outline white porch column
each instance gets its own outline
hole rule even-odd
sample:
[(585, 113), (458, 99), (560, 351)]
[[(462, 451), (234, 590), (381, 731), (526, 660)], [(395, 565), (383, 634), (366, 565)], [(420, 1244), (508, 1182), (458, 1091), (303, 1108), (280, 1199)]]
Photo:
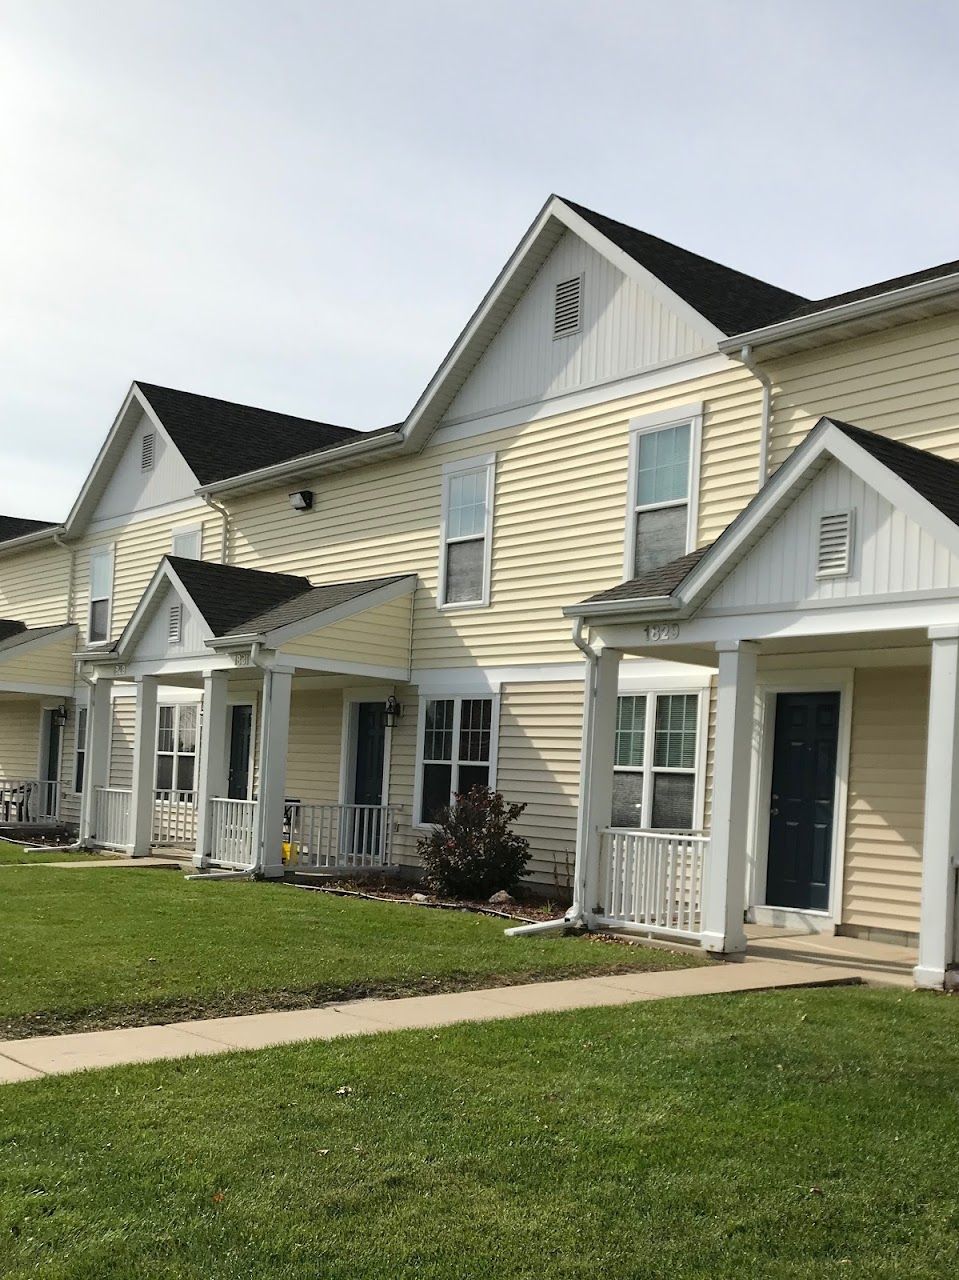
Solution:
[(197, 822), (195, 851), (193, 861), (196, 867), (203, 867), (211, 851), (210, 799), (226, 796), (228, 781), (228, 725), (227, 710), (228, 672), (218, 671), (204, 676), (199, 769), (197, 792)]
[(268, 668), (264, 670), (263, 705), (261, 717), (256, 845), (259, 852), (259, 870), (266, 878), (280, 878), (284, 873), (282, 857), (283, 823), (293, 668)]
[(152, 840), (155, 808), (155, 786), (158, 678), (153, 676), (139, 676), (135, 678), (136, 694), (136, 706), (133, 751), (133, 769), (128, 852), (133, 856), (144, 856), (149, 854)]
[(574, 901), (571, 913), (580, 912), (588, 918), (598, 906), (601, 831), (610, 825), (612, 812), (613, 775), (619, 666), (622, 655), (619, 650), (602, 649), (594, 668), (587, 664), (584, 698), (580, 790), (577, 824), (577, 838), (574, 877)]
[(79, 837), (85, 844), (95, 838), (96, 804), (96, 789), (107, 785), (109, 777), (109, 749), (112, 712), (112, 679), (98, 677), (89, 692), (86, 732), (83, 788), (82, 792)]
[(719, 657), (712, 818), (703, 905), (703, 947), (711, 952), (730, 953), (743, 952), (747, 946), (743, 922), (745, 908), (749, 795), (756, 692), (757, 644), (749, 641), (717, 642)]
[(930, 695), (927, 741), (919, 950), (918, 963), (914, 970), (915, 983), (920, 987), (943, 988), (947, 971), (955, 960), (955, 922), (956, 872), (953, 859), (959, 854), (959, 626), (930, 627), (931, 652)]

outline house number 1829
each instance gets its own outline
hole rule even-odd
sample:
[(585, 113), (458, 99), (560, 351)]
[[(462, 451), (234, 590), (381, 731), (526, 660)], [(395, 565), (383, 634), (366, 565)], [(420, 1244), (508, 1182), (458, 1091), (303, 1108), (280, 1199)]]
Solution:
[(644, 629), (647, 640), (652, 643), (671, 641), (678, 639), (680, 630), (679, 625), (674, 623), (647, 625)]

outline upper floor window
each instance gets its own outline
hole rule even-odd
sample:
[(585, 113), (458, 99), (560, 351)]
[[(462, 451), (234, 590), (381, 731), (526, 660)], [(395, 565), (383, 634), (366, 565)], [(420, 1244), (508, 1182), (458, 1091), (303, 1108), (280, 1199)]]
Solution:
[(438, 600), (440, 607), (473, 607), (489, 605), (490, 595), (491, 532), (495, 467), (495, 458), (490, 456), (448, 465), (444, 470)]
[(113, 583), (114, 553), (113, 546), (93, 551), (90, 558), (90, 595), (88, 625), (88, 640), (92, 643), (100, 643), (108, 640), (110, 635), (111, 607)]
[(172, 537), (172, 554), (178, 557), (197, 560), (201, 559), (202, 528), (198, 526), (175, 530)]
[(691, 830), (697, 819), (699, 756), (700, 693), (651, 693), (621, 695), (618, 699), (615, 744), (612, 826), (650, 829)]
[(467, 792), (476, 785), (493, 787), (495, 783), (496, 699), (490, 696), (477, 698), (455, 697), (423, 700), (421, 704), (418, 777), (417, 821), (424, 823), (436, 821), (442, 809), (451, 804), (457, 795)]
[(631, 422), (629, 491), (625, 567), (626, 579), (642, 575), (684, 555), (695, 546), (699, 440), (702, 406), (690, 406), (684, 410), (651, 416)]

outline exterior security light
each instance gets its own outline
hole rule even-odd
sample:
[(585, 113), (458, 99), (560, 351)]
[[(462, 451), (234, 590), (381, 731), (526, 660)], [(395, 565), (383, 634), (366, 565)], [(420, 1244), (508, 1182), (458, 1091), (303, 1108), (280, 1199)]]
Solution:
[(289, 494), (289, 499), (292, 509), (296, 511), (308, 511), (312, 509), (314, 497), (313, 492), (309, 490), (301, 490)]

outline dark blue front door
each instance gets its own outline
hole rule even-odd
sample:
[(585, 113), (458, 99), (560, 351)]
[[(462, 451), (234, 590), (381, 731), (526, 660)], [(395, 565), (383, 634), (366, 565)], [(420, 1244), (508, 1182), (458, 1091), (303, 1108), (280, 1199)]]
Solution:
[(829, 898), (839, 716), (839, 692), (822, 693), (781, 693), (777, 696), (770, 810), (766, 900), (769, 905), (828, 911)]
[(358, 703), (356, 710), (356, 749), (353, 803), (363, 805), (382, 805), (385, 740), (385, 711), (383, 703)]

